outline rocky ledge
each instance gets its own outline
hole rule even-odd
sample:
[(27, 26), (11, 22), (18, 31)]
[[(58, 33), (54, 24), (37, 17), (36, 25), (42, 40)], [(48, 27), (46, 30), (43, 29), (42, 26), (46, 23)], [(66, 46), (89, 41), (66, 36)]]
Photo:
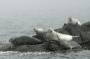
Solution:
[[(15, 51), (26, 52), (31, 51), (29, 52), (42, 51), (47, 51), (45, 52), (52, 51), (57, 51), (68, 50), (68, 48), (66, 48), (58, 43), (58, 41), (53, 41), (55, 40), (49, 41), (45, 41), (45, 37), (44, 39), (41, 35), (33, 35), (32, 37), (24, 36), (13, 38), (12, 38), (8, 41), (11, 43), (5, 44), (7, 43), (3, 44), (4, 43), (0, 44), (0, 50), (3, 51)], [(82, 47), (77, 47), (72, 49), (72, 50), (75, 49), (88, 49), (89, 51), (90, 47), (90, 22), (85, 22), (87, 23), (84, 23), (81, 25), (80, 26), (75, 24), (64, 24), (62, 27), (62, 28), (55, 29), (56, 32), (57, 30), (57, 32), (71, 35), (76, 36), (81, 36), (78, 38), (73, 39), (72, 43), (71, 41), (70, 44), (73, 45), (75, 44), (73, 42), (79, 43), (78, 44)]]

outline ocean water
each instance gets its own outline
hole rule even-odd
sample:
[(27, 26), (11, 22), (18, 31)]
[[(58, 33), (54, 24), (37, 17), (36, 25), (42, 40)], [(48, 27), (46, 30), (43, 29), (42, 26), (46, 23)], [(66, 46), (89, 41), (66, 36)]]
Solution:
[[(59, 28), (63, 26), (62, 25), (66, 22), (65, 21), (64, 17), (0, 17), (0, 42), (8, 43), (8, 40), (13, 37), (24, 36), (30, 36), (34, 35), (33, 29), (34, 27), (38, 27), (49, 28), (49, 26), (50, 26), (55, 29), (55, 28)], [(12, 51), (8, 51), (4, 52), (0, 51), (0, 59), (90, 59), (90, 52), (89, 50), (85, 50), (83, 51), (77, 52), (63, 53), (58, 53), (44, 52), (24, 52), (24, 53)], [(80, 18), (81, 23), (82, 23), (90, 20), (87, 19), (86, 21), (86, 18)]]

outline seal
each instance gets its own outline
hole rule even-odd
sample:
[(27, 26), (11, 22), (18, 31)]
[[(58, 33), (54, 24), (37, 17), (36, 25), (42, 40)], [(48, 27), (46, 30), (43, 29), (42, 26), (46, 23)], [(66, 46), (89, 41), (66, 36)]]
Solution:
[(81, 25), (81, 22), (79, 21), (80, 20), (74, 17), (67, 17), (66, 20), (67, 18), (67, 22), (65, 23), (70, 24), (74, 24)]
[(21, 36), (19, 37), (12, 38), (8, 41), (11, 43), (15, 46), (24, 45), (32, 45), (41, 44), (42, 42), (42, 41), (36, 38), (32, 37), (25, 36)]
[[(66, 34), (60, 33), (57, 32), (52, 29), (48, 29), (47, 34), (46, 32), (46, 36), (52, 38), (54, 40), (58, 40), (58, 39), (61, 40), (68, 41), (73, 40), (74, 37), (80, 37), (78, 36), (74, 36)], [(56, 38), (57, 36), (57, 39)]]
[[(37, 30), (39, 29), (37, 27), (36, 32), (38, 32), (40, 35), (42, 32), (42, 36), (47, 40), (45, 41), (54, 41), (52, 40), (57, 41), (62, 45), (66, 47), (71, 49), (75, 47), (79, 46), (79, 44), (73, 41), (73, 38), (78, 37), (80, 36), (74, 36), (66, 34), (60, 33), (57, 32), (52, 29), (51, 28), (46, 31)], [(73, 42), (75, 43), (72, 43)]]
[[(46, 32), (45, 37), (49, 42), (50, 40), (55, 40), (61, 43), (60, 44), (68, 48), (72, 49), (72, 48), (80, 46), (78, 43), (75, 42), (75, 41), (73, 41), (73, 38), (76, 38), (80, 36), (72, 36), (73, 35), (63, 34), (63, 33), (59, 33), (55, 31), (53, 29), (48, 29), (48, 31)], [(73, 43), (72, 43), (73, 42)]]

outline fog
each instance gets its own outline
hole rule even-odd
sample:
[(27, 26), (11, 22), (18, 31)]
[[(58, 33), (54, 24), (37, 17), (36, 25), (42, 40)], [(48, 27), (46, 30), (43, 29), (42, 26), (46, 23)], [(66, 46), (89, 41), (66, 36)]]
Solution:
[(13, 17), (17, 17), (32, 16), (77, 16), (86, 17), (90, 17), (90, 0), (0, 0), (0, 16), (3, 16), (8, 17), (6, 16)]

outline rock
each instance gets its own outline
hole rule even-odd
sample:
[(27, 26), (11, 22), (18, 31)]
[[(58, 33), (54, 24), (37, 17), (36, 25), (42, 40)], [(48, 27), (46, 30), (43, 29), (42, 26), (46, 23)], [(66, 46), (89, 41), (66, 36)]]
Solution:
[(88, 31), (90, 31), (90, 22), (87, 22), (81, 25), (81, 26), (83, 30), (87, 32)]
[(87, 23), (83, 23), (82, 26), (90, 27), (90, 22), (85, 22)]
[(68, 32), (69, 32), (70, 35), (79, 36), (81, 31), (82, 31), (80, 26), (72, 24), (65, 24), (63, 27), (64, 30)]
[(20, 45), (12, 48), (8, 48), (9, 51), (13, 51), (26, 52), (45, 52), (50, 51), (46, 49), (47, 45), (47, 43), (45, 42), (41, 44), (31, 45)]
[(81, 48), (80, 44), (76, 43), (78, 42), (72, 41), (68, 41), (67, 43), (67, 47), (63, 45), (61, 45), (59, 41), (57, 41), (51, 40), (53, 41), (49, 41), (47, 47), (48, 45), (47, 50), (54, 51), (61, 51), (62, 49), (62, 51), (70, 49), (68, 46), (72, 47), (74, 49)]
[(80, 35), (82, 40), (81, 40), (79, 44), (84, 48), (86, 49), (90, 49), (90, 31), (88, 32), (82, 32), (81, 35)]
[(36, 38), (32, 37), (25, 36), (21, 36), (21, 37), (12, 38), (8, 41), (10, 42), (14, 45), (16, 46), (21, 45), (34, 45), (42, 43), (42, 41)]
[(48, 42), (47, 45), (46, 49), (52, 51), (57, 51), (62, 49), (59, 47), (61, 47), (59, 42), (54, 40), (52, 40)]
[(88, 32), (81, 32), (80, 36), (82, 40), (81, 43), (81, 44), (85, 43), (90, 42), (90, 31)]

